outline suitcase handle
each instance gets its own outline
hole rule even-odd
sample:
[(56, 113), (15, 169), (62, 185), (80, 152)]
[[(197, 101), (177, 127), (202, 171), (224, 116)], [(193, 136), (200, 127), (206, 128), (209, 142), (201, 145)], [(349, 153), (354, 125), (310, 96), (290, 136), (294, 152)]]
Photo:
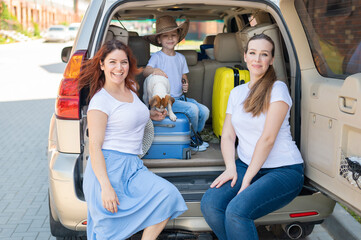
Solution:
[[(241, 85), (245, 83), (245, 80), (244, 79), (240, 79), (239, 71), (240, 69), (228, 66), (226, 67), (229, 68), (233, 70), (234, 74), (234, 87), (239, 86), (237, 85)], [(239, 66), (241, 65), (236, 65)]]
[(239, 73), (238, 69), (228, 66), (226, 67), (229, 68), (233, 70), (234, 74), (234, 87), (238, 86), (240, 84), (239, 77)]
[(174, 128), (175, 126), (175, 124), (154, 124), (154, 127), (161, 127)]

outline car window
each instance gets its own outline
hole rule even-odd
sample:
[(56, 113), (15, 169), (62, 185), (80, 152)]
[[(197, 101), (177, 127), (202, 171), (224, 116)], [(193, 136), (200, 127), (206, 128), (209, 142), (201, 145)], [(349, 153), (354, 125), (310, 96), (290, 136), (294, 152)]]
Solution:
[[(203, 39), (208, 35), (215, 35), (223, 31), (224, 24), (223, 20), (216, 20), (212, 21), (190, 21), (190, 26), (186, 38), (177, 45), (176, 50), (186, 49), (190, 49), (200, 51), (200, 45), (203, 44)], [(141, 36), (152, 34), (156, 32), (154, 19), (150, 19), (148, 20), (122, 20), (121, 23), (117, 20), (112, 20), (111, 24), (113, 25), (124, 26), (128, 31), (132, 31), (136, 32)], [(160, 48), (155, 46), (151, 45), (151, 53), (153, 53), (160, 50)], [(185, 21), (183, 19), (178, 19), (177, 22), (178, 25)]]
[(361, 72), (361, 23), (360, 19), (361, 11), (361, 0), (327, 0), (323, 1), (315, 0), (295, 0), (295, 5), (308, 39), (316, 67), (319, 73), (323, 76), (343, 79), (349, 75)]

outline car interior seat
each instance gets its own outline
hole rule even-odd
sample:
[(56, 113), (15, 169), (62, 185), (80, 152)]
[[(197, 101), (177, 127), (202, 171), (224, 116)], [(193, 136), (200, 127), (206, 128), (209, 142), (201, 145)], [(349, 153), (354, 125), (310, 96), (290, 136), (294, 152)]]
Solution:
[(214, 76), (217, 68), (228, 66), (234, 67), (235, 66), (245, 67), (243, 59), (243, 55), (240, 54), (241, 51), (234, 51), (239, 48), (237, 42), (235, 33), (220, 33), (216, 35), (214, 43), (214, 60), (210, 59), (206, 59), (202, 60), (205, 70), (203, 88), (202, 103), (208, 107), (211, 112), (212, 110), (212, 102), (213, 88)]
[(202, 62), (197, 60), (198, 59), (198, 55), (196, 51), (197, 50), (177, 50), (177, 51), (185, 56), (189, 71), (187, 75), (189, 82), (189, 89), (187, 93), (186, 94), (187, 97), (190, 97), (200, 102), (202, 101), (203, 90), (204, 72), (204, 66)]
[(216, 36), (217, 35), (207, 35), (203, 41), (203, 44), (200, 45), (200, 52), (198, 55), (198, 60), (200, 61), (204, 59), (214, 59), (214, 40)]
[(107, 32), (104, 42), (110, 41), (111, 40), (116, 39), (122, 42), (127, 45), (128, 44), (129, 32), (125, 29), (115, 25), (110, 25)]
[[(150, 58), (150, 43), (146, 41), (143, 37), (139, 36), (129, 36), (129, 42), (128, 44), (134, 55), (137, 61), (137, 66), (140, 67), (145, 68)], [(145, 79), (142, 73), (138, 75), (137, 74), (136, 79), (140, 87), (139, 92), (140, 99), (142, 99), (143, 93), (143, 84)]]

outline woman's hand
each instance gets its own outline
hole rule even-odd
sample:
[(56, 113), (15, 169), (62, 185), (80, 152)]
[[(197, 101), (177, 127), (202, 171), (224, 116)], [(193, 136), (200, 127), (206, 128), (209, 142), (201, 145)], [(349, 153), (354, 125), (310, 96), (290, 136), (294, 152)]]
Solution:
[(119, 210), (117, 209), (119, 208), (116, 206), (120, 204), (117, 196), (112, 186), (107, 186), (103, 188), (102, 189), (101, 194), (103, 205), (104, 208), (110, 212), (115, 213)]
[(158, 68), (154, 68), (153, 73), (151, 74), (156, 75), (158, 75), (163, 76), (167, 78), (168, 78), (167, 74), (165, 72)]
[(155, 109), (151, 109), (150, 112), (150, 117), (152, 120), (159, 121), (163, 120), (166, 116), (167, 114), (167, 110), (165, 110), (162, 112), (156, 111)]
[(187, 93), (188, 91), (188, 86), (189, 88), (188, 81), (185, 80), (184, 82), (182, 78), (182, 89), (184, 93)]
[(212, 188), (216, 187), (217, 188), (221, 187), (222, 185), (230, 180), (232, 180), (231, 185), (232, 188), (236, 183), (237, 179), (237, 172), (235, 167), (232, 168), (226, 169), (223, 173), (214, 180), (210, 187)]
[(240, 189), (237, 194), (238, 195), (240, 193), (249, 186), (251, 185), (251, 180), (247, 180), (245, 177), (242, 182), (241, 188)]

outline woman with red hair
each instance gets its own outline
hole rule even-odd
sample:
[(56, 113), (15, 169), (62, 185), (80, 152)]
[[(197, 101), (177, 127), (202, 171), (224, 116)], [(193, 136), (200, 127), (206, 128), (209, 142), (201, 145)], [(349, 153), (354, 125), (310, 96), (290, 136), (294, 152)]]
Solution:
[(87, 233), (87, 238), (91, 240), (96, 239), (125, 239), (137, 232), (144, 229), (142, 239), (156, 239), (165, 226), (169, 219), (173, 219), (187, 210), (186, 204), (176, 187), (169, 182), (149, 171), (138, 156), (142, 151), (142, 141), (146, 124), (150, 118), (157, 120), (164, 119), (165, 114), (154, 111), (149, 112), (147, 108), (140, 100), (137, 95), (138, 84), (134, 80), (135, 76), (141, 72), (137, 67), (135, 59), (129, 47), (115, 39), (104, 44), (93, 58), (86, 63), (80, 74), (79, 88), (89, 87), (89, 103), (87, 115), (89, 134), (89, 145), (90, 157), (84, 174), (83, 191), (88, 206)]

